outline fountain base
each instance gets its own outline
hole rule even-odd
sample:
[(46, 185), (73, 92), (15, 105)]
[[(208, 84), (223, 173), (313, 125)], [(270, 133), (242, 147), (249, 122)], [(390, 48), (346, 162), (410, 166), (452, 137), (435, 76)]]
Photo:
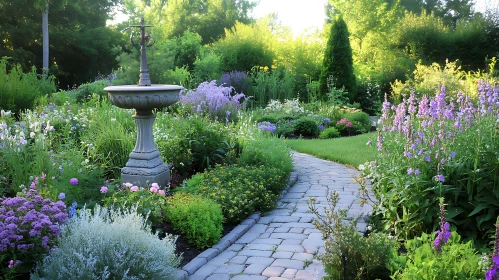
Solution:
[(156, 183), (162, 187), (168, 185), (170, 178), (170, 167), (161, 160), (159, 151), (155, 151), (150, 153), (142, 153), (132, 152), (128, 161), (122, 171), (121, 176), (122, 182), (128, 182), (138, 186), (146, 187), (152, 183)]

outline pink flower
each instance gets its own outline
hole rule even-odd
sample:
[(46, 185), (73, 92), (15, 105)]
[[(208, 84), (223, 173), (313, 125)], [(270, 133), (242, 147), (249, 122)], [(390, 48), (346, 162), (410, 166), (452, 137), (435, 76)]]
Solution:
[(159, 185), (156, 183), (152, 183), (151, 186), (152, 187), (159, 189)]
[(13, 268), (14, 264), (14, 260), (10, 260), (9, 265), (8, 263), (8, 268)]
[(163, 190), (158, 190), (158, 194), (162, 195), (166, 195), (165, 191)]
[(46, 176), (46, 174), (42, 172), (41, 178), (43, 179), (41, 180), (45, 180)]
[(35, 184), (38, 184), (39, 182), (39, 177), (35, 177)]
[(353, 126), (351, 122), (349, 122), (344, 126), (348, 127), (352, 127)]
[(102, 186), (100, 189), (100, 192), (104, 194), (108, 192), (108, 188), (106, 186)]
[(130, 188), (134, 185), (128, 182), (123, 184), (125, 185), (124, 186), (128, 188)]
[(155, 187), (151, 187), (150, 190), (153, 194), (154, 193), (158, 192), (159, 189)]
[(35, 183), (33, 181), (30, 186), (30, 189), (35, 189), (36, 187)]
[(139, 190), (138, 186), (132, 186), (130, 189), (131, 192), (135, 192)]

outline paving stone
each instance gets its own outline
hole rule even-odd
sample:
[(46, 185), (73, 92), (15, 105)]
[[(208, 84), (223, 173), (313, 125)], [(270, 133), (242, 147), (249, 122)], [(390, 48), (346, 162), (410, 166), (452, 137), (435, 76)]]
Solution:
[(285, 216), (274, 216), (273, 223), (282, 223), (295, 222), (299, 221), (299, 217)]
[(277, 277), (269, 277), (268, 280), (286, 280), (289, 278)]
[(238, 255), (247, 256), (252, 257), (250, 256), (261, 257), (269, 257), (272, 255), (272, 251), (254, 250), (244, 249), (238, 253)]
[(200, 268), (192, 275), (189, 278), (189, 280), (203, 280), (210, 276), (213, 272), (217, 270), (218, 266), (209, 265), (205, 265)]
[(231, 245), (231, 246), (227, 248), (227, 251), (238, 251), (243, 250), (241, 249), (245, 246), (242, 244), (235, 244)]
[(188, 279), (188, 275), (187, 271), (183, 270), (177, 270), (175, 274), (175, 279), (182, 280), (186, 280)]
[(231, 259), (230, 258), (229, 264), (245, 264), (245, 263), (248, 258), (247, 256), (236, 256)]
[(229, 280), (231, 278), (230, 275), (224, 274), (213, 274), (206, 279), (207, 280)]
[(317, 275), (314, 275), (314, 273), (307, 271), (301, 270), (297, 272), (294, 279), (299, 280), (307, 280), (316, 279)]
[(258, 250), (266, 250), (271, 251), (275, 249), (276, 245), (270, 244), (257, 244), (251, 243), (253, 244), (247, 244), (245, 247), (245, 249)]
[(262, 233), (259, 238), (259, 239), (263, 239), (268, 238), (270, 237), (271, 233)]
[(287, 269), (282, 273), (281, 277), (288, 279), (293, 279), (297, 272), (297, 270), (295, 269)]
[(245, 274), (256, 275), (261, 275), (262, 273), (268, 266), (267, 264), (262, 264), (256, 263), (254, 264), (250, 264), (244, 271)]
[(281, 251), (279, 252), (279, 251), (272, 254), (272, 258), (289, 259), (291, 258), (294, 253), (292, 252), (287, 252)]
[(268, 227), (266, 231), (264, 232), (269, 233), (275, 232), (273, 231), (277, 228), (273, 227)]
[(303, 198), (304, 194), (305, 193), (291, 192), (289, 193), (287, 193), (283, 198), (284, 200), (288, 199), (299, 198), (297, 199)]
[(303, 261), (308, 260), (308, 261), (312, 261), (314, 257), (312, 254), (304, 253), (295, 253), (292, 257), (291, 259), (299, 260)]
[(302, 240), (294, 239), (288, 239), (286, 240), (282, 240), (281, 245), (299, 245), (303, 242)]
[(250, 244), (266, 244), (277, 245), (284, 241), (281, 239), (262, 238), (261, 238), (259, 238), (255, 240)]
[(258, 224), (270, 224), (272, 221), (274, 217), (272, 216), (264, 216), (266, 217), (261, 217), (258, 222)]
[(303, 234), (291, 233), (272, 233), (269, 238), (291, 239), (296, 239), (303, 240), (307, 238), (307, 236)]
[(291, 252), (300, 253), (305, 252), (304, 248), (300, 245), (280, 245), (277, 247), (277, 251), (282, 251)]
[(270, 265), (273, 266), (288, 268), (291, 268), (299, 270), (303, 269), (304, 265), (304, 262), (302, 261), (286, 259), (277, 259)]
[(247, 232), (234, 243), (241, 244), (245, 244), (250, 243), (256, 239), (261, 235), (261, 233), (249, 232)]
[(296, 227), (292, 228), (288, 231), (291, 233), (302, 233), (304, 232), (304, 228), (299, 227)]
[(250, 257), (246, 260), (245, 264), (249, 265), (252, 264), (260, 264), (268, 266), (275, 260), (275, 258), (267, 257)]
[(283, 272), (284, 272), (285, 268), (279, 267), (267, 267), (262, 273), (263, 276), (274, 277), (280, 276)]
[(229, 279), (234, 280), (267, 280), (267, 277), (263, 276), (249, 275), (237, 275)]
[(237, 255), (237, 252), (233, 251), (225, 251), (223, 252), (211, 260), (206, 264), (210, 265), (221, 266), (229, 262), (233, 257)]
[(182, 269), (186, 271), (190, 274), (192, 274), (196, 271), (202, 266), (207, 263), (207, 262), (206, 258), (198, 258), (196, 257), (183, 267)]
[(209, 261), (210, 260), (219, 254), (219, 250), (211, 248), (204, 251), (200, 254), (197, 256), (201, 258), (205, 258)]
[(264, 233), (268, 227), (268, 226), (261, 224), (256, 224), (250, 228), (247, 233)]
[(241, 272), (245, 269), (245, 266), (243, 265), (234, 265), (230, 264), (232, 265), (225, 265), (220, 267), (215, 270), (214, 274), (218, 273), (221, 274), (237, 274)]
[(290, 228), (288, 227), (277, 227), (279, 228), (274, 228), (276, 229), (272, 232), (279, 233), (286, 233), (290, 231)]

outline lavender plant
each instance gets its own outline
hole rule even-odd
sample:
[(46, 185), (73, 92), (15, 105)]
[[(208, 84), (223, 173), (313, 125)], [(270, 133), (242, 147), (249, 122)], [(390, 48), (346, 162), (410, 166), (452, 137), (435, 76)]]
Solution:
[(436, 228), (436, 215), (439, 211), (439, 197), (444, 197), (448, 204), (447, 220), (455, 224), (459, 233), (467, 237), (485, 239), (494, 231), (493, 217), (498, 215), (495, 190), (499, 183), (499, 166), (497, 165), (499, 100), (499, 87), (481, 81), (478, 85), (477, 100), (459, 93), (454, 96), (447, 96), (445, 87), (434, 97), (423, 96), (419, 101), (413, 93), (396, 106), (384, 101), (380, 122), (382, 126), (379, 132), (377, 147), (379, 151), (376, 162), (366, 173), (374, 180), (373, 188), (379, 201), (377, 212), (385, 228), (402, 237), (408, 238)]
[(60, 226), (68, 220), (68, 216), (65, 203), (61, 201), (54, 202), (39, 195), (38, 195), (34, 181), (29, 190), (26, 190), (23, 196), (18, 196), (10, 198), (0, 198), (0, 275), (7, 279), (16, 277), (19, 273), (25, 273), (30, 271), (32, 266), (42, 257), (42, 254), (49, 252), (53, 245), (56, 237), (60, 235)]
[(232, 87), (217, 86), (215, 80), (210, 82), (205, 82), (200, 84), (197, 89), (188, 91), (183, 93), (180, 98), (181, 104), (190, 108), (192, 113), (202, 116), (207, 116), (215, 120), (222, 122), (231, 122), (237, 120), (237, 112), (240, 110), (245, 108), (245, 100), (247, 100), (246, 96), (242, 93), (232, 95)]

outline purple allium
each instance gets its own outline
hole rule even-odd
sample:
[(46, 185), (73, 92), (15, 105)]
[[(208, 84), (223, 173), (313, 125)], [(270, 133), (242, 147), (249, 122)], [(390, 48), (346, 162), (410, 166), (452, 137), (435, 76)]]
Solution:
[(71, 178), (69, 182), (70, 184), (74, 185), (78, 185), (78, 179), (76, 178)]
[(61, 192), (58, 196), (58, 197), (60, 200), (65, 199), (66, 195), (65, 197), (65, 193)]

